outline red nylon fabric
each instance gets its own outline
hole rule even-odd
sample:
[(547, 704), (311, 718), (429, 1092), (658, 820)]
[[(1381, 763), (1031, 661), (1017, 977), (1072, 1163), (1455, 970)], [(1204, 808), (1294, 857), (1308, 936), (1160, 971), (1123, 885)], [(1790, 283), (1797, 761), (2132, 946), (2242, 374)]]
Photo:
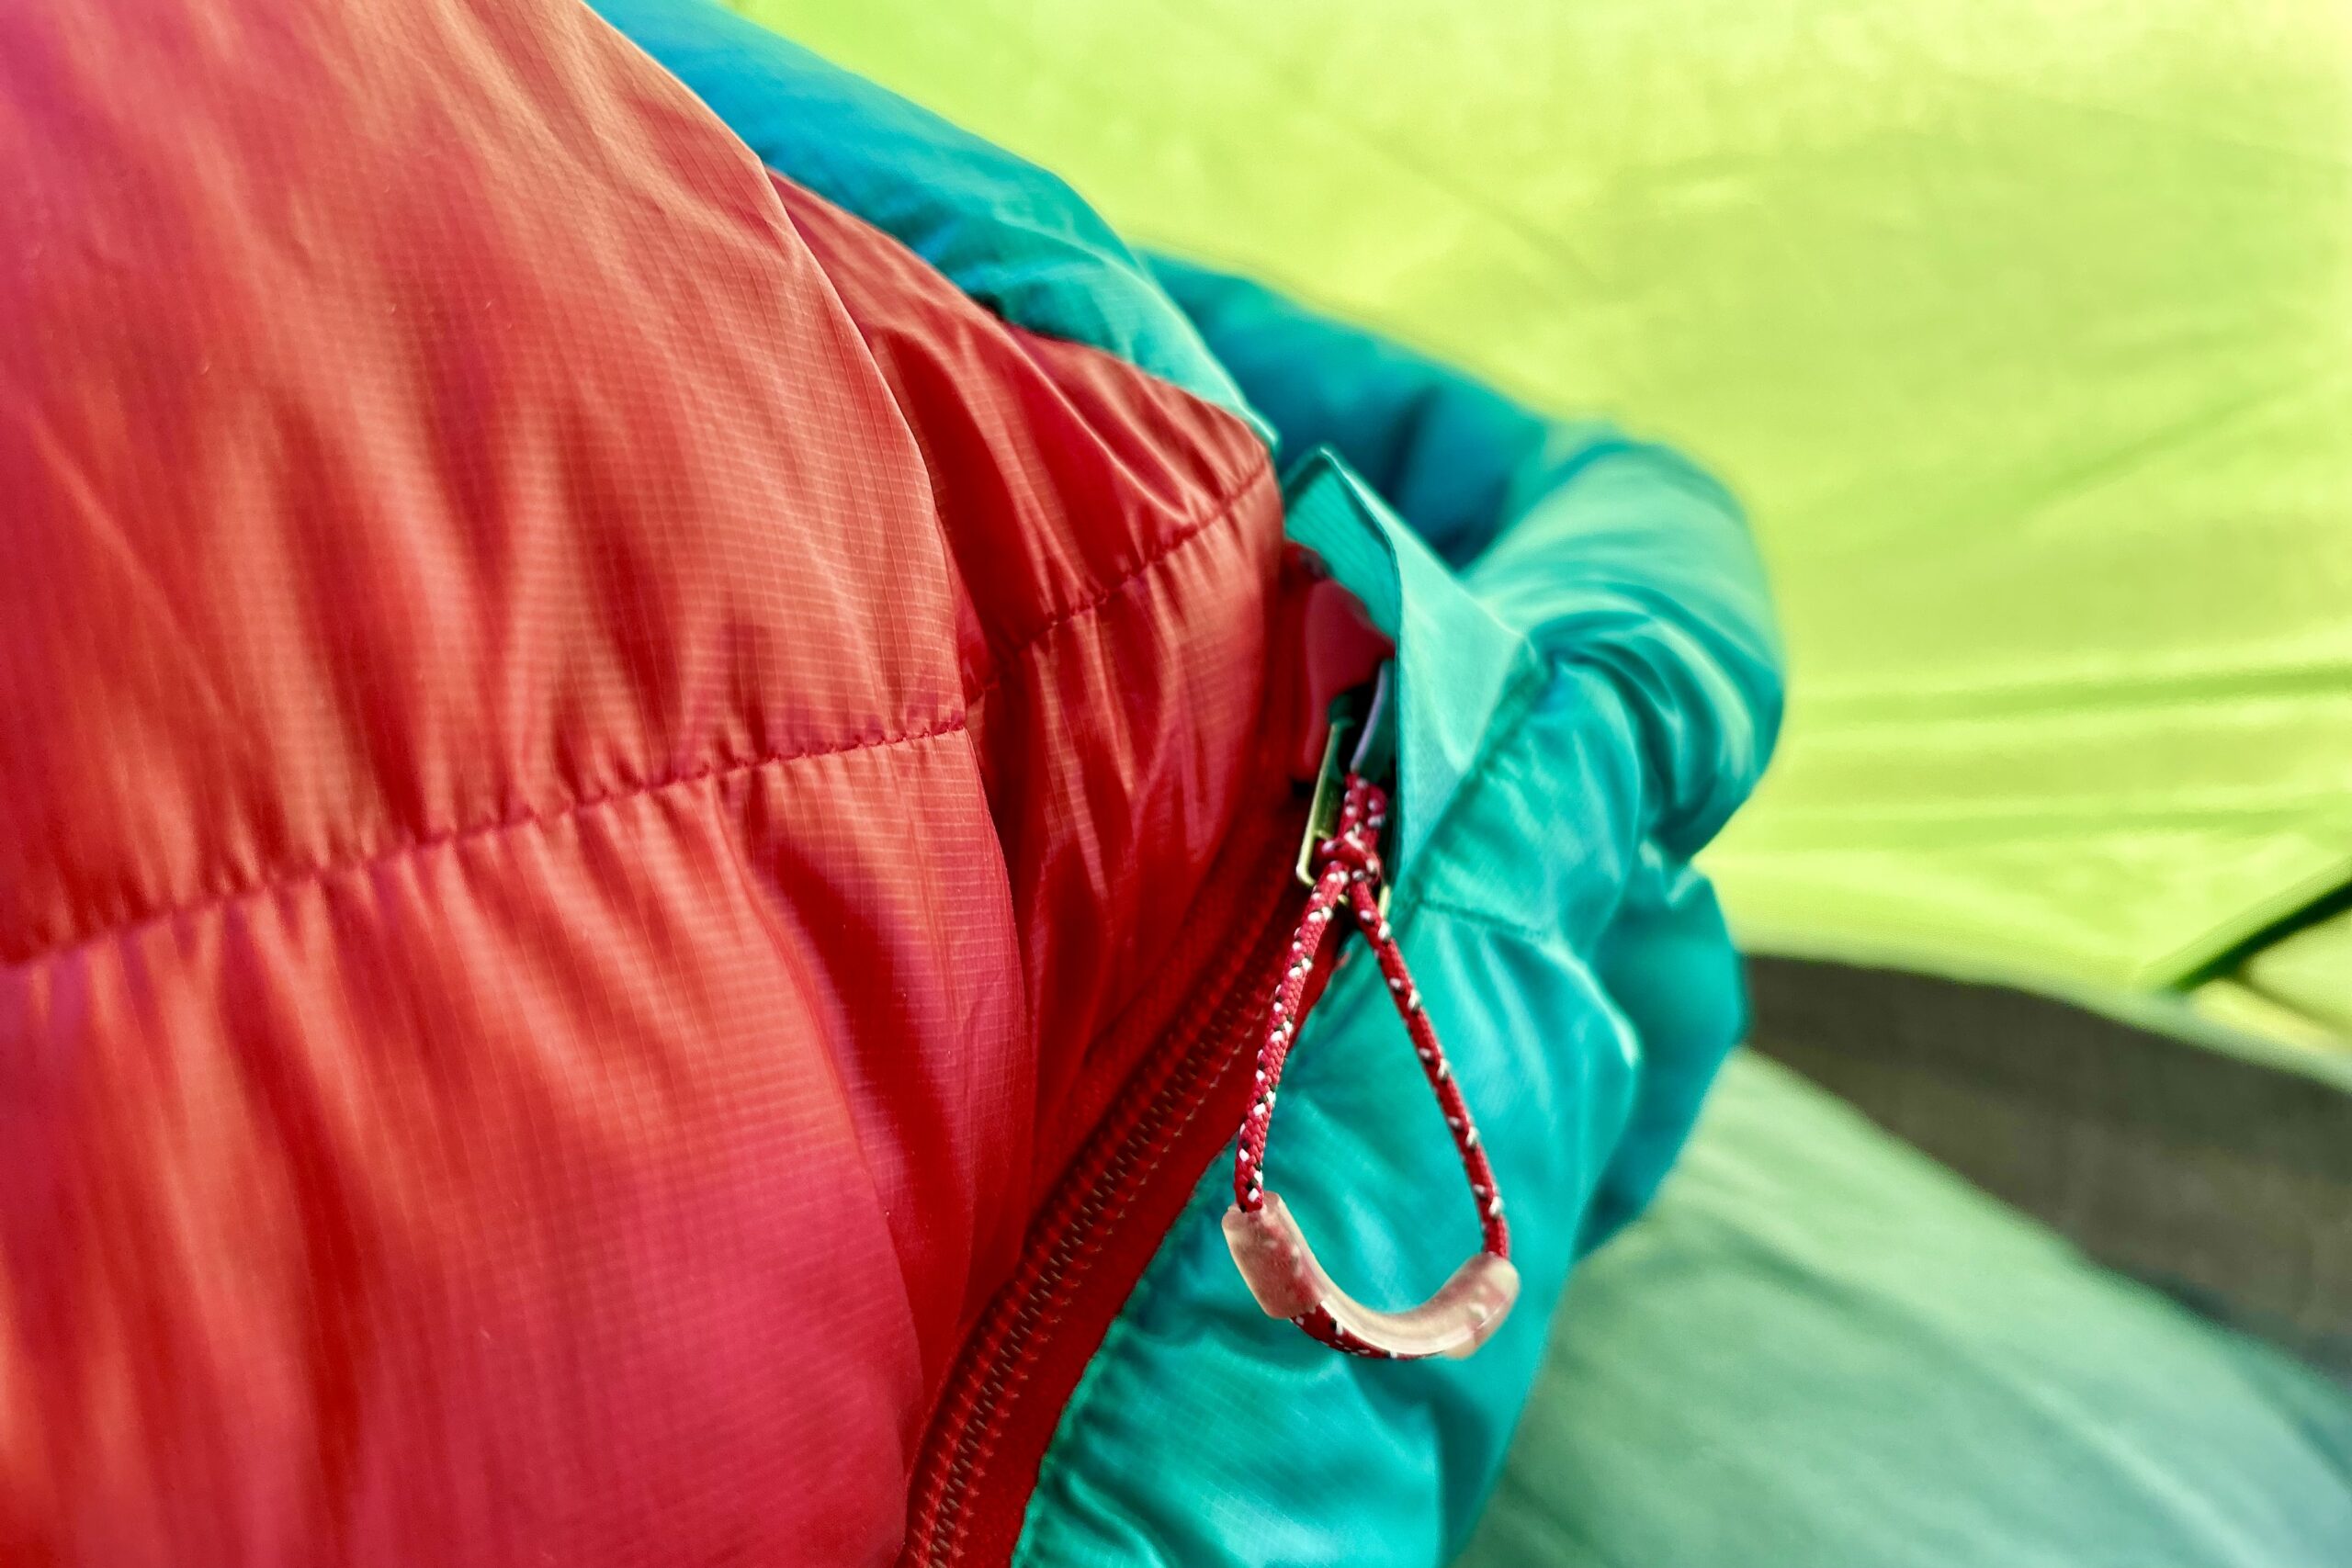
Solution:
[(1050, 1180), (1128, 1063), (1093, 1052), (1178, 921), (1136, 913), (1196, 887), (1255, 768), (1280, 522), (1263, 451), (1238, 423), (1097, 354), (1008, 332), (886, 240), (767, 175), (691, 96), (581, 7), (549, 3), (91, 0), (0, 9), (0, 174), (14, 209), (0, 275), (0, 1561), (106, 1564), (877, 1562), (893, 1552), (928, 1400)]
[(1041, 1183), (1060, 1170), (1100, 1107), (1072, 1090), (1103, 1094), (1123, 1080), (1134, 1059), (1092, 1060), (1073, 1046), (1095, 1041), (1176, 942), (1170, 912), (1192, 903), (1246, 785), (1280, 769), (1275, 743), (1261, 732), (1280, 523), (1274, 475), (1263, 446), (1236, 421), (1208, 419), (1197, 400), (1092, 349), (1008, 331), (971, 308), (918, 258), (779, 180), (796, 224), (832, 279), (922, 450), (956, 579), (966, 591), (963, 650), (967, 720), (1004, 853), (1041, 1052), (1037, 1099), (1047, 1108), (1034, 1168)]

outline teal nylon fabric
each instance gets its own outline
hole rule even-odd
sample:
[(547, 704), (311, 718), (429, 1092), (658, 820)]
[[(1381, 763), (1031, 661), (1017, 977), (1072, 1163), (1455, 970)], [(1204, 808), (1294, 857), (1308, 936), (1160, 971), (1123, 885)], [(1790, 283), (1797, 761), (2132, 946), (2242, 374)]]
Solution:
[(771, 168), (891, 235), (1002, 319), (1029, 330), (1102, 348), (1260, 426), (1231, 380), (1125, 243), (1064, 181), (707, 0), (590, 0), (592, 8), (677, 77)]
[(1513, 684), (1529, 679), (1530, 652), (1523, 640), (1460, 592), (1442, 563), (1408, 530), (1363, 525), (1384, 505), (1375, 494), (1326, 448), (1308, 456), (1285, 489), (1285, 533), (1317, 554), (1338, 580), (1358, 595), (1377, 626), (1396, 642), (1401, 723), (1397, 736), (1399, 786), (1396, 828), (1399, 865), (1413, 865), (1461, 783), (1477, 764), (1487, 722)]
[(1326, 319), (1257, 284), (1158, 255), (1151, 266), (1275, 431), (1282, 461), (1326, 446), (1367, 479), (1432, 553), (1463, 573), (1477, 599), (1540, 651), (1601, 665), (1626, 692), (1641, 746), (1665, 798), (1656, 830), (1666, 848), (1686, 858), (1716, 833), (1755, 784), (1781, 724), (1782, 655), (1757, 550), (1735, 502), (1709, 477), (1669, 448), (1632, 439), (1605, 422), (1546, 420), (1447, 366), (1369, 333)]
[[(1392, 919), (1481, 1128), (1511, 1216), (1523, 1295), (1512, 1320), (1471, 1360), (1385, 1365), (1336, 1356), (1259, 1312), (1227, 1256), (1218, 1222), (1230, 1195), (1227, 1167), (1211, 1169), (1088, 1370), (1045, 1461), (1016, 1561), (1029, 1568), (1104, 1564), (1436, 1563), (1473, 1524), (1542, 1356), (1549, 1313), (1575, 1260), (1647, 1204), (1745, 1017), (1738, 965), (1711, 889), (1686, 861), (1756, 782), (1781, 711), (1778, 649), (1756, 559), (1731, 503), (1678, 457), (1597, 425), (1550, 426), (1430, 363), (1241, 283), (1162, 269), (1290, 453), (1312, 446), (1291, 481), (1289, 527), (1397, 640), (1401, 679), (1399, 879)], [(1294, 1051), (1270, 1142), (1267, 1182), (1295, 1210), (1333, 1274), (1369, 1300), (1402, 1302), (1426, 1296), (1476, 1244), (1464, 1180), (1375, 971), (1362, 962), (1342, 968)], [(1376, 474), (1421, 515), (1394, 513), (1340, 458)]]

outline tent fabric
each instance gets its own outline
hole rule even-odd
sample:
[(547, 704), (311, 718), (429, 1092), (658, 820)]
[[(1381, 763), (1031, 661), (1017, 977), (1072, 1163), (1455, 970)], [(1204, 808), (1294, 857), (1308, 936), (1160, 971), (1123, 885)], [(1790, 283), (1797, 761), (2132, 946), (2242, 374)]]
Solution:
[(1829, 11), (1794, 0), (1482, 0), (1104, 6), (1080, 0), (939, 7), (905, 0), (748, 0), (751, 14), (1069, 177), (1127, 233), (1259, 276), (1414, 343), (1553, 415), (1623, 409), (1695, 451), (1750, 507), (1789, 623), (1796, 698), (1783, 766), (1708, 861), (1744, 933), (1779, 947), (2138, 987), (2175, 983), (2352, 875), (2352, 562), (2341, 541), (2352, 506), (2352, 17), (2332, 0), (1868, 0)]
[(2284, 935), (2246, 957), (2234, 970), (2240, 981), (2267, 998), (2329, 1029), (2341, 1040), (2352, 1043), (2352, 907), (2335, 909)]
[(1649, 1214), (1581, 1269), (1564, 1300), (1542, 1378), (1500, 1483), (1458, 1568), (1748, 1568), (1776, 1562), (1819, 1568), (2336, 1568), (2352, 1536), (2352, 1394), (2265, 1346), (2218, 1327), (2083, 1258), (1784, 1068), (1742, 1052), (1725, 1067), (1686, 1155)]

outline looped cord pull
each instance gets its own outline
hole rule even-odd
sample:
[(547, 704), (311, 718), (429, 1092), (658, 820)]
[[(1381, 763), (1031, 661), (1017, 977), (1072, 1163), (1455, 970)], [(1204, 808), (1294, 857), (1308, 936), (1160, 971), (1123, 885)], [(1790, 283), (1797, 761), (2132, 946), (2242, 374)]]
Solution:
[[(1235, 1201), (1223, 1222), (1229, 1248), (1261, 1307), (1336, 1349), (1380, 1359), (1469, 1355), (1498, 1327), (1516, 1297), (1518, 1282), (1501, 1198), (1470, 1111), (1425, 1011), (1382, 906), (1384, 869), (1377, 847), (1388, 807), (1385, 791), (1351, 771), (1333, 831), (1310, 849), (1315, 880), (1269, 1010), (1259, 1053), (1253, 1099), (1240, 1130), (1234, 1175)], [(1343, 912), (1351, 918), (1369, 945), (1446, 1122), (1476, 1204), (1482, 1247), (1426, 1303), (1400, 1312), (1380, 1312), (1352, 1301), (1331, 1282), (1279, 1196), (1263, 1189), (1263, 1162), (1281, 1075), (1305, 1010), (1305, 995), (1321, 953), (1338, 942), (1329, 927)]]

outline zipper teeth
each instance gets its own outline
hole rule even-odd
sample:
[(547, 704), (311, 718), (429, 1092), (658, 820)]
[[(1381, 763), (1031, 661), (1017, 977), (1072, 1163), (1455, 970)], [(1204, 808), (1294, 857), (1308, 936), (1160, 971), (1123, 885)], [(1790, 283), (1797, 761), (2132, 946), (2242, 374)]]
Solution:
[(963, 1364), (978, 1374), (959, 1371), (944, 1405), (951, 1411), (944, 1462), (921, 1492), (925, 1494), (927, 1527), (922, 1539), (910, 1540), (909, 1559), (944, 1568), (963, 1557), (961, 1518), (973, 1487), (986, 1472), (1003, 1429), (1034, 1366), (1029, 1351), (1058, 1321), (1110, 1226), (1133, 1201), (1138, 1183), (1158, 1167), (1172, 1136), (1190, 1125), (1223, 1069), (1246, 1044), (1261, 972), (1269, 969), (1268, 946), (1280, 957), (1279, 931), (1290, 890), (1283, 874), (1233, 960), (1208, 990), (1214, 999), (1174, 1020), (1167, 1032), (1186, 1042), (1182, 1056), (1159, 1081), (1138, 1086), (1106, 1122), (1094, 1146), (1061, 1186), (1066, 1194), (1037, 1231), (1052, 1239), (1018, 1269), (1001, 1300), (1018, 1303), (1001, 1322), (985, 1322)]

